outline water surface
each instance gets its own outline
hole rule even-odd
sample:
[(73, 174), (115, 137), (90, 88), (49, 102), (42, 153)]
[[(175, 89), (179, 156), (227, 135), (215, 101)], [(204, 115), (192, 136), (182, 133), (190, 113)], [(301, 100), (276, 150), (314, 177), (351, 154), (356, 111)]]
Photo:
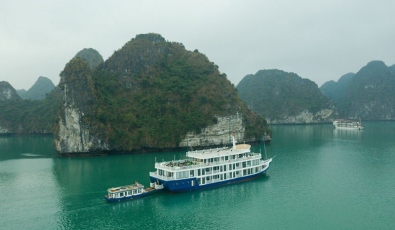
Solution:
[[(185, 152), (158, 153), (72, 158), (58, 157), (53, 148), (51, 136), (12, 136), (0, 137), (0, 212), (0, 225), (2, 229), (195, 229), (391, 229), (395, 229), (395, 130), (395, 122), (364, 122), (364, 131), (351, 131), (335, 130), (332, 125), (290, 125), (272, 126), (274, 137), (271, 144), (266, 146), (266, 152), (269, 157), (275, 157), (266, 175), (251, 181), (212, 189), (174, 194), (162, 192), (137, 200), (111, 204), (105, 202), (103, 197), (109, 187), (130, 184), (136, 181), (145, 185), (149, 184), (148, 172), (154, 170), (154, 161), (185, 157)], [(252, 148), (257, 152), (264, 151), (263, 145), (257, 145)]]

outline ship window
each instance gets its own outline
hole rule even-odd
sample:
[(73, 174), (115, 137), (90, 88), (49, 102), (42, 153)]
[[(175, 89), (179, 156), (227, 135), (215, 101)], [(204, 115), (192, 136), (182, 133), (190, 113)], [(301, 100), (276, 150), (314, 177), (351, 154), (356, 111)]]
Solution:
[(194, 170), (190, 170), (190, 177), (193, 177), (194, 175)]
[(198, 169), (198, 176), (202, 175), (201, 174), (201, 169)]
[(229, 160), (228, 159), (228, 156), (225, 156), (225, 161)]

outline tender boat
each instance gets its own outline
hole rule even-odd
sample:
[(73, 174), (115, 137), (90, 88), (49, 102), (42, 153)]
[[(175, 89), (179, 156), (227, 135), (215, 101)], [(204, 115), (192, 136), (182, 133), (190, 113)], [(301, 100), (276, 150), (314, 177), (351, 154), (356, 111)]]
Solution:
[(163, 186), (155, 184), (156, 183), (151, 183), (149, 188), (145, 189), (144, 190), (144, 185), (140, 184), (136, 181), (135, 184), (117, 187), (113, 188), (109, 188), (107, 191), (108, 193), (105, 197), (105, 199), (109, 202), (115, 202), (129, 200), (143, 197), (163, 188)]
[(361, 124), (361, 121), (352, 120), (348, 119), (337, 119), (333, 121), (333, 125), (338, 129), (356, 130), (362, 130), (364, 128)]
[(163, 185), (164, 189), (174, 192), (188, 191), (206, 188), (243, 181), (255, 178), (260, 175), (266, 173), (273, 158), (265, 160), (262, 159), (261, 153), (251, 153), (249, 144), (235, 144), (234, 134), (232, 134), (233, 142), (233, 146), (220, 148), (186, 152), (186, 159), (155, 163), (156, 172), (150, 172), (150, 182)]

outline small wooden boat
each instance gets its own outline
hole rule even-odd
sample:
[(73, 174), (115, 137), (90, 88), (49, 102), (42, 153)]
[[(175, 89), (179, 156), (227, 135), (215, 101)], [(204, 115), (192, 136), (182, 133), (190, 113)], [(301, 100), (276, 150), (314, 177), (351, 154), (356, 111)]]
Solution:
[(163, 185), (159, 185), (155, 183), (151, 183), (149, 188), (145, 189), (144, 185), (140, 184), (136, 181), (135, 184), (117, 187), (113, 188), (109, 188), (107, 191), (108, 193), (105, 197), (105, 199), (109, 202), (116, 202), (121, 201), (130, 200), (143, 197), (151, 194), (154, 192), (163, 188)]

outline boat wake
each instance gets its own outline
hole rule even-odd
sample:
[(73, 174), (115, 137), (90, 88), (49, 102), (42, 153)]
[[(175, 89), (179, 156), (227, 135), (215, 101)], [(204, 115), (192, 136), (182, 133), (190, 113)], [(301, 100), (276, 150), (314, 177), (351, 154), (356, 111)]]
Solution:
[(40, 157), (44, 156), (44, 155), (29, 153), (23, 153), (20, 155), (27, 157)]

